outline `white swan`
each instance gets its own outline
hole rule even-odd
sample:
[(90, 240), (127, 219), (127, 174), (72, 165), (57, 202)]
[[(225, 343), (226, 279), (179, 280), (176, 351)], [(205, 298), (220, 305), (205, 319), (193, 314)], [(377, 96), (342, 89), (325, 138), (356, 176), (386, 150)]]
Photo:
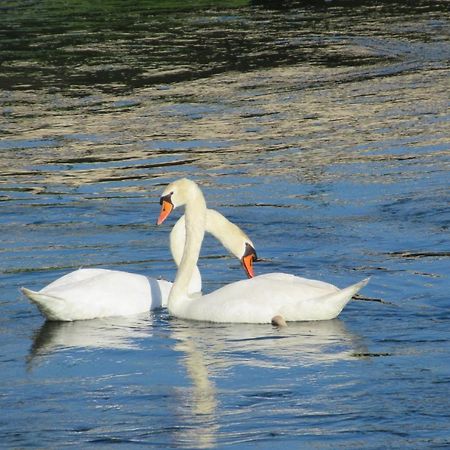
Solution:
[(319, 281), (306, 279), (282, 273), (274, 273), (232, 283), (204, 296), (200, 294), (190, 295), (188, 291), (189, 281), (197, 262), (206, 226), (206, 204), (202, 193), (196, 183), (187, 179), (180, 179), (167, 186), (162, 195), (160, 202), (162, 206), (158, 224), (162, 223), (174, 208), (185, 205), (186, 245), (168, 301), (169, 312), (175, 316), (187, 319), (216, 322), (249, 323), (270, 323), (283, 324), (287, 321), (328, 320), (336, 317), (355, 293), (368, 283), (367, 279), (341, 290), (330, 284)]
[[(82, 320), (118, 316), (126, 316), (138, 314), (167, 304), (167, 300), (172, 284), (168, 281), (151, 278), (138, 274), (121, 271), (96, 268), (88, 268), (74, 271), (59, 278), (37, 292), (26, 288), (21, 288), (22, 292), (36, 305), (40, 311), (48, 320), (59, 321), (67, 321)], [(206, 227), (231, 253), (240, 258), (248, 276), (253, 276), (253, 270), (252, 265), (256, 255), (252, 241), (248, 237), (242, 230), (216, 211), (208, 209), (207, 213)], [(184, 217), (181, 217), (172, 231), (170, 237), (170, 246), (173, 257), (178, 266), (181, 261), (185, 242), (185, 232)], [(201, 290), (201, 279), (199, 269), (194, 267), (188, 285), (188, 292), (193, 293)]]

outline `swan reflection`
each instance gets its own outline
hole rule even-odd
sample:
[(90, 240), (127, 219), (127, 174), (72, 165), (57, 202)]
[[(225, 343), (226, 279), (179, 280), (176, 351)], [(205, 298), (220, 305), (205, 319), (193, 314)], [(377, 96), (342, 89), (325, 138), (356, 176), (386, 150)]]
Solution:
[(177, 409), (177, 416), (181, 423), (188, 423), (189, 427), (182, 427), (178, 429), (174, 436), (178, 445), (200, 448), (210, 448), (215, 446), (219, 429), (217, 417), (217, 410), (218, 404), (216, 387), (211, 378), (206, 360), (206, 355), (198, 346), (197, 342), (189, 334), (178, 328), (172, 333), (172, 337), (178, 341), (174, 346), (175, 350), (180, 351), (184, 354), (181, 359), (186, 371), (192, 385), (187, 391), (184, 391), (179, 405)]
[(359, 337), (347, 330), (345, 324), (339, 319), (326, 321), (308, 322), (291, 322), (288, 327), (279, 329), (266, 325), (240, 324), (214, 324), (190, 322), (179, 320), (173, 322), (172, 336), (185, 343), (189, 340), (195, 341), (195, 347), (203, 353), (205, 361), (209, 368), (214, 371), (242, 364), (258, 367), (288, 368), (292, 365), (313, 365), (319, 363), (350, 359), (354, 358), (356, 353), (363, 353), (363, 346), (362, 341)]
[[(186, 376), (186, 381), (174, 386), (163, 380), (169, 368), (163, 362), (149, 361), (153, 369), (142, 374), (152, 386), (161, 385), (165, 391), (171, 393), (164, 404), (171, 412), (164, 421), (164, 428), (170, 425), (170, 433), (175, 445), (194, 448), (212, 448), (220, 441), (221, 425), (223, 421), (221, 399), (226, 398), (226, 388), (216, 385), (227, 376), (231, 379), (247, 374), (246, 368), (270, 369), (270, 383), (278, 383), (273, 370), (283, 371), (297, 367), (317, 367), (318, 374), (325, 365), (330, 365), (340, 361), (353, 359), (359, 354), (368, 353), (361, 338), (349, 331), (340, 319), (316, 322), (291, 323), (285, 328), (276, 328), (269, 325), (241, 324), (214, 324), (173, 319), (168, 320), (165, 315), (158, 312), (156, 316), (147, 314), (136, 317), (102, 319), (72, 322), (46, 322), (35, 334), (28, 360), (29, 369), (60, 351), (76, 348), (134, 350), (153, 348), (159, 357), (162, 346), (154, 346), (153, 340), (164, 343), (164, 348), (174, 353)], [(141, 356), (131, 355), (128, 362), (141, 361)]]
[(296, 365), (309, 366), (327, 364), (344, 360), (354, 359), (356, 354), (366, 352), (362, 339), (349, 331), (341, 320), (337, 319), (329, 321), (292, 323), (286, 328), (278, 329), (267, 325), (227, 324), (222, 325), (187, 321), (176, 319), (171, 322), (171, 338), (177, 340), (173, 348), (184, 353), (181, 360), (192, 383), (191, 389), (186, 392), (177, 409), (177, 415), (183, 423), (189, 423), (190, 427), (182, 427), (176, 432), (177, 445), (186, 445), (197, 448), (211, 448), (218, 442), (220, 406), (218, 399), (218, 390), (213, 379), (222, 377), (243, 365), (257, 367), (284, 370)]
[(151, 324), (149, 321), (149, 314), (147, 313), (138, 316), (128, 317), (116, 317), (68, 322), (60, 322), (46, 321), (35, 334), (27, 362), (32, 363), (37, 357), (48, 355), (56, 351), (71, 348), (126, 349), (138, 349), (139, 345), (136, 339), (139, 338), (151, 337)]

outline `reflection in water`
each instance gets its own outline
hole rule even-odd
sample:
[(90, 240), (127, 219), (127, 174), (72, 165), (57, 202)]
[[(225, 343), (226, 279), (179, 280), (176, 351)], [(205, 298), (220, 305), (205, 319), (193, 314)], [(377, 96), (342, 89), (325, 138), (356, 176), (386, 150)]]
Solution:
[[(226, 369), (231, 368), (235, 363), (256, 366), (261, 364), (276, 368), (288, 367), (295, 351), (295, 362), (304, 365), (352, 358), (356, 352), (364, 352), (360, 348), (360, 340), (347, 330), (343, 322), (337, 319), (327, 321), (290, 323), (288, 327), (281, 329), (263, 325), (234, 324), (225, 326), (206, 323), (191, 322), (174, 319), (171, 323), (171, 337), (180, 341), (174, 348), (184, 352), (190, 357), (185, 361), (192, 378), (204, 378), (206, 365)], [(137, 317), (119, 317), (69, 322), (58, 322), (46, 321), (35, 334), (30, 352), (30, 359), (43, 355), (49, 355), (55, 351), (71, 348), (128, 349), (138, 349), (143, 345), (136, 338), (152, 338), (151, 323), (146, 315)], [(230, 356), (235, 353), (245, 355), (244, 359), (237, 362)], [(261, 355), (269, 358), (264, 362), (259, 359)]]
[[(152, 330), (153, 326), (146, 315), (141, 317), (79, 321), (70, 323), (46, 322), (35, 334), (33, 344), (28, 357), (28, 367), (33, 370), (41, 361), (51, 359), (53, 353), (77, 348), (114, 349), (130, 351), (141, 350), (152, 345), (150, 339), (163, 339), (173, 343), (173, 348), (178, 354), (179, 362), (183, 365), (191, 387), (187, 388), (181, 386), (175, 390), (175, 399), (169, 402), (169, 409), (175, 424), (172, 438), (177, 445), (199, 448), (211, 448), (221, 440), (220, 422), (223, 418), (220, 399), (221, 391), (216, 385), (216, 380), (221, 380), (225, 376), (232, 377), (244, 368), (261, 368), (288, 371), (293, 367), (319, 367), (325, 364), (330, 366), (338, 361), (355, 359), (354, 355), (367, 353), (361, 339), (347, 330), (343, 322), (338, 319), (330, 321), (318, 322), (292, 323), (287, 328), (279, 329), (264, 325), (212, 325), (208, 323), (189, 322), (175, 319), (165, 324), (166, 328), (160, 331), (167, 335), (156, 338)], [(245, 396), (251, 397), (257, 394), (251, 389)], [(240, 420), (231, 416), (226, 420)]]
[(331, 362), (354, 358), (355, 352), (364, 352), (359, 338), (348, 331), (340, 319), (326, 321), (289, 323), (288, 327), (279, 329), (269, 326), (236, 324), (224, 326), (217, 326), (206, 323), (196, 323), (177, 321), (180, 325), (172, 329), (173, 335), (176, 339), (189, 339), (195, 342), (194, 348), (202, 352), (209, 370), (218, 374), (221, 370), (227, 370), (237, 364), (256, 367), (261, 366), (277, 369), (289, 368), (293, 363), (307, 366), (327, 362)]
[[(186, 165), (194, 170), (205, 169), (224, 172), (237, 167), (249, 176), (288, 176), (314, 182), (330, 182), (335, 175), (326, 170), (331, 164), (387, 163), (414, 158), (413, 151), (405, 149), (394, 156), (388, 146), (395, 140), (416, 146), (424, 139), (429, 139), (430, 119), (435, 130), (430, 142), (438, 146), (447, 142), (446, 121), (433, 120), (432, 116), (446, 112), (447, 71), (442, 62), (450, 53), (443, 39), (442, 6), (437, 3), (423, 18), (416, 11), (399, 5), (384, 8), (382, 21), (378, 7), (362, 6), (343, 12), (339, 9), (292, 9), (287, 20), (285, 13), (245, 8), (237, 12), (206, 11), (201, 21), (189, 13), (177, 15), (157, 15), (139, 27), (121, 24), (127, 30), (127, 39), (108, 23), (76, 22), (77, 15), (69, 17), (78, 33), (41, 35), (39, 42), (26, 42), (35, 34), (24, 34), (21, 45), (48, 48), (46, 52), (13, 52), (6, 46), (2, 50), (8, 57), (2, 71), (4, 93), (0, 101), (8, 120), (5, 126), (6, 139), (0, 144), (0, 181), (5, 201), (17, 198), (17, 191), (54, 197), (87, 184), (94, 184), (104, 196), (120, 193), (144, 191), (148, 187), (142, 184), (149, 176), (171, 178)], [(420, 155), (423, 160), (439, 157), (431, 148)], [(361, 21), (372, 13), (377, 17), (362, 29)], [(28, 81), (26, 89), (14, 84), (25, 75)], [(419, 32), (424, 42), (416, 47), (408, 40), (415, 40)], [(10, 151), (21, 149), (12, 163), (7, 157)], [(123, 63), (142, 74), (133, 76), (123, 67)], [(177, 71), (177, 83), (171, 83), (170, 71)], [(67, 76), (61, 77), (58, 62), (63, 66)], [(17, 25), (9, 13), (13, 34)], [(50, 14), (51, 19), (60, 23), (60, 17)], [(177, 33), (166, 33), (169, 28), (178, 29)], [(415, 134), (408, 136), (412, 126)], [(101, 30), (93, 33), (95, 25)]]
[(191, 426), (179, 429), (175, 436), (178, 445), (192, 446), (196, 448), (210, 448), (215, 445), (219, 428), (217, 416), (217, 410), (218, 402), (216, 388), (212, 380), (205, 360), (205, 356), (201, 349), (199, 349), (196, 342), (185, 332), (177, 327), (173, 329), (172, 337), (178, 341), (174, 347), (175, 350), (183, 352), (182, 362), (185, 366), (188, 375), (192, 384), (192, 389), (186, 393), (189, 398), (183, 398), (181, 405), (177, 410), (181, 423), (189, 423)]
[(192, 384), (188, 399), (184, 398), (178, 412), (181, 421), (190, 423), (193, 427), (181, 428), (176, 434), (177, 444), (199, 448), (211, 448), (220, 438), (219, 419), (221, 415), (219, 398), (220, 393), (212, 380), (221, 378), (227, 373), (232, 376), (233, 371), (245, 366), (250, 367), (262, 367), (280, 370), (288, 370), (295, 366), (313, 366), (354, 359), (356, 354), (363, 354), (367, 351), (360, 338), (348, 331), (338, 318), (333, 321), (293, 323), (281, 330), (262, 325), (246, 325), (236, 324), (223, 326), (177, 320), (171, 321), (171, 337), (177, 341), (173, 349), (184, 352), (182, 360)]
[(28, 358), (28, 363), (32, 366), (34, 361), (38, 360), (40, 357), (45, 358), (49, 357), (53, 352), (76, 348), (105, 349), (138, 349), (139, 345), (135, 340), (138, 338), (151, 337), (151, 332), (148, 314), (132, 317), (114, 317), (102, 319), (84, 320), (69, 322), (64, 322), (46, 321), (34, 335), (31, 349)]

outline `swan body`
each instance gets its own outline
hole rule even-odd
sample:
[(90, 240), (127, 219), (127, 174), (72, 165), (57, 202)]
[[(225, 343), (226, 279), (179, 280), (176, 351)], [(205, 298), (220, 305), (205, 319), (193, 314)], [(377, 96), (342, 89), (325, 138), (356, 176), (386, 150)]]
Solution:
[(162, 306), (166, 303), (172, 284), (164, 280), (158, 280), (141, 275), (122, 271), (94, 268), (75, 270), (51, 283), (38, 292), (24, 288), (20, 289), (31, 301), (35, 303), (40, 311), (48, 320), (59, 321), (70, 321), (91, 319), (114, 316), (125, 316), (138, 314)]
[(311, 280), (287, 274), (276, 274), (287, 276), (284, 281), (283, 277), (257, 276), (251, 279), (239, 281), (222, 287), (210, 294), (202, 296), (196, 295), (190, 296), (189, 301), (175, 303), (175, 307), (169, 302), (169, 312), (181, 318), (215, 322), (250, 323), (272, 323), (275, 317), (280, 316), (286, 321), (304, 321), (327, 320), (336, 318), (354, 294), (367, 284), (367, 279), (343, 289), (339, 289), (332, 285), (324, 289), (310, 284)]
[[(40, 311), (48, 320), (57, 321), (66, 321), (83, 320), (116, 316), (127, 316), (139, 314), (160, 307), (166, 306), (172, 283), (164, 280), (160, 280), (129, 272), (96, 268), (87, 268), (73, 271), (57, 279), (39, 291), (35, 291), (25, 288), (21, 288), (22, 293), (35, 303)], [(252, 260), (246, 260), (245, 250), (249, 245), (255, 254), (252, 242), (242, 230), (216, 211), (208, 209), (207, 216), (207, 229), (232, 253), (241, 258), (247, 273), (252, 272), (251, 264)], [(170, 246), (173, 257), (178, 266), (181, 262), (185, 241), (185, 234), (184, 217), (181, 217), (172, 231), (170, 237)], [(188, 285), (188, 292), (193, 293), (201, 291), (201, 277), (198, 268), (194, 267)]]
[(171, 202), (172, 208), (185, 205), (186, 243), (183, 256), (177, 272), (176, 278), (169, 295), (168, 304), (169, 312), (175, 316), (186, 319), (215, 322), (248, 323), (272, 323), (275, 317), (277, 323), (292, 321), (330, 320), (336, 318), (354, 294), (367, 284), (368, 279), (363, 280), (344, 289), (340, 289), (331, 284), (320, 281), (307, 279), (283, 273), (275, 273), (263, 275), (229, 284), (207, 295), (189, 294), (187, 287), (191, 275), (197, 262), (205, 230), (206, 218), (206, 204), (202, 193), (196, 183), (185, 178), (172, 183), (165, 189), (161, 198), (166, 202)]

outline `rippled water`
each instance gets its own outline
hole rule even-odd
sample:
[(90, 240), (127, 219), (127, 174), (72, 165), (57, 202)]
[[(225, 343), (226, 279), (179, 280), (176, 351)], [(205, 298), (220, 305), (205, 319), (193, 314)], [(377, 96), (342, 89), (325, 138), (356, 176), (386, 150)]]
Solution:
[[(159, 448), (444, 448), (450, 444), (449, 271), (449, 59), (450, 55), (448, 2), (334, 4), (318, 8), (293, 4), (280, 10), (260, 7), (177, 9), (175, 5), (110, 3), (10, 2), (0, 12), (0, 283), (0, 408), (0, 441), (5, 448), (128, 447), (135, 445)], [(257, 273), (283, 271), (344, 285), (372, 276), (360, 299), (349, 304), (337, 320), (320, 323), (298, 323), (281, 330), (261, 325), (213, 325), (172, 319), (163, 310), (136, 317), (68, 323), (45, 323), (35, 307), (19, 294), (19, 286), (39, 289), (62, 274), (79, 267), (106, 267), (173, 279), (175, 270), (168, 251), (168, 226), (154, 227), (162, 186), (182, 175), (201, 182), (209, 205), (241, 225), (251, 236), (263, 261), (256, 266)], [(239, 264), (208, 238), (204, 244), (201, 266), (205, 292), (244, 277)]]

